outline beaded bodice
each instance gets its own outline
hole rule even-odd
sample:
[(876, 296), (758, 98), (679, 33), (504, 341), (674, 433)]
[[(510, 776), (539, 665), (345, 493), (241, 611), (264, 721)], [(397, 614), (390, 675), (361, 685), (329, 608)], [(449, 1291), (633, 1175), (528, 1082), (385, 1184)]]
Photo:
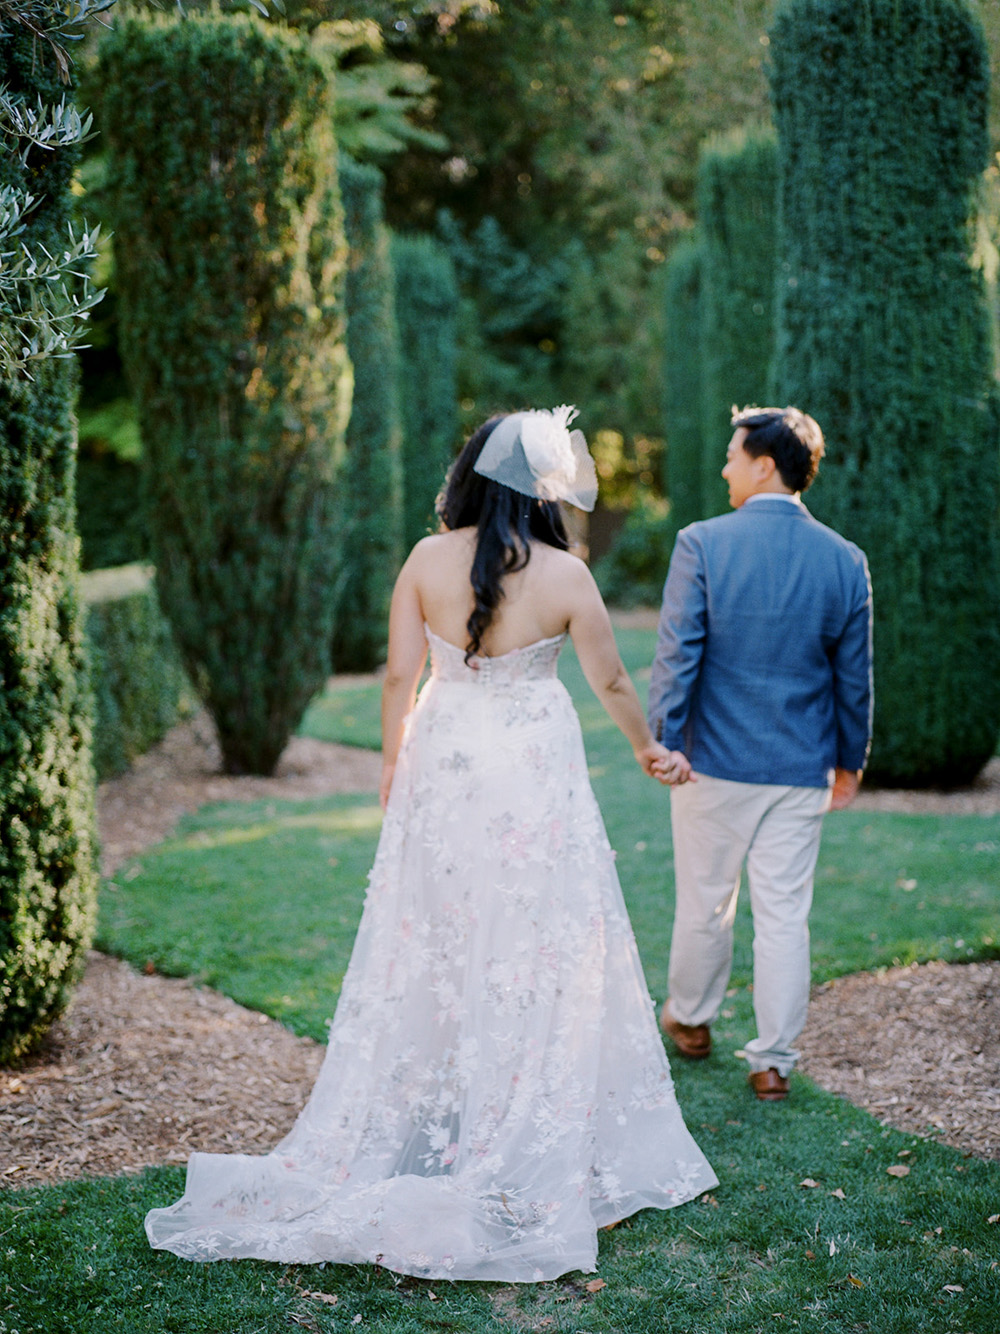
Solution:
[(482, 686), (517, 684), (534, 680), (542, 681), (556, 678), (558, 657), (566, 638), (565, 633), (554, 637), (543, 639), (494, 657), (480, 656), (473, 658), (468, 665), (465, 661), (465, 650), (435, 634), (425, 625), (425, 632), (430, 646), (432, 674), (436, 680)]

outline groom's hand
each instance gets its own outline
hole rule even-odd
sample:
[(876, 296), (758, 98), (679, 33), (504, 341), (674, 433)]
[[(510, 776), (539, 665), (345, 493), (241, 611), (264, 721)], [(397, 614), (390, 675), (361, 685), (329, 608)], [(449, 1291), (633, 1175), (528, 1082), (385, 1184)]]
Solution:
[(833, 811), (844, 810), (853, 802), (858, 793), (861, 777), (861, 772), (838, 768), (835, 771), (835, 780), (833, 784), (830, 809)]
[(697, 781), (687, 757), (680, 751), (672, 751), (660, 746), (659, 754), (648, 771), (664, 785), (675, 786), (691, 781)]

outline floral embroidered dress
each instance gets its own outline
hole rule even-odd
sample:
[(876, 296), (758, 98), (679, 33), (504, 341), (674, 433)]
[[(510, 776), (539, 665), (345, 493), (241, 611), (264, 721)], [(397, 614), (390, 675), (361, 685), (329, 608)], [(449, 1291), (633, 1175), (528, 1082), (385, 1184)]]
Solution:
[(671, 1208), (716, 1185), (716, 1177), (682, 1121), (600, 813), (589, 783), (578, 718), (555, 670), (564, 635), (466, 666), (463, 651), (428, 631), (433, 671), (407, 724), (359, 930), (317, 1083), (293, 1130), (268, 1156), (193, 1154), (182, 1200), (147, 1216), (151, 1245), (194, 1260), (253, 1257), (285, 1262), (374, 1262), (403, 1273), (434, 1278), (535, 1281), (595, 1267), (598, 1228), (646, 1207)]

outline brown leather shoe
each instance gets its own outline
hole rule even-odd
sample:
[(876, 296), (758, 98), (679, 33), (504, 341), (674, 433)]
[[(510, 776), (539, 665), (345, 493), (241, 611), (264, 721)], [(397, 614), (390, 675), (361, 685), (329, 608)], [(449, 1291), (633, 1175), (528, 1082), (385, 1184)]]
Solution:
[(711, 1037), (708, 1025), (685, 1025), (675, 1020), (670, 1013), (669, 1000), (664, 1004), (660, 1017), (660, 1026), (663, 1033), (671, 1038), (680, 1054), (689, 1059), (703, 1059), (709, 1056), (711, 1051)]
[(781, 1075), (775, 1067), (766, 1070), (751, 1072), (748, 1079), (758, 1099), (764, 1101), (777, 1101), (786, 1099), (789, 1093), (790, 1083), (789, 1079)]

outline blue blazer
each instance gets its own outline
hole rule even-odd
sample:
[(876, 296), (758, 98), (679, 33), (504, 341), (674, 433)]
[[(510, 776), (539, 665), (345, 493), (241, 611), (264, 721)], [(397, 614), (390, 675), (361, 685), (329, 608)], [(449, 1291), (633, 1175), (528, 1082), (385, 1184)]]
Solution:
[(657, 650), (650, 682), (649, 717), (654, 732), (668, 748), (683, 751), (697, 772), (734, 781), (817, 787), (828, 786), (833, 768), (863, 769), (870, 745), (872, 706), (872, 594), (865, 553), (808, 514), (804, 506), (777, 497), (750, 500), (734, 512), (687, 526), (677, 537), (665, 586)]

